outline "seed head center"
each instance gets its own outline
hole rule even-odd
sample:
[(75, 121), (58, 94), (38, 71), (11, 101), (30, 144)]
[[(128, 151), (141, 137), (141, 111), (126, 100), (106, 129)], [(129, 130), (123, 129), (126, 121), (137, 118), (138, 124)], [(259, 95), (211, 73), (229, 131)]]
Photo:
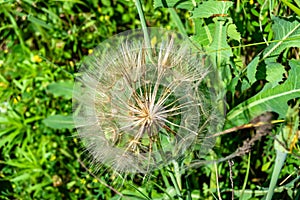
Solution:
[(143, 118), (143, 123), (146, 124), (144, 125), (148, 127), (152, 125), (154, 120), (155, 120), (156, 113), (153, 111), (154, 110), (150, 108), (149, 105), (145, 104), (145, 106), (142, 110), (142, 113), (141, 118)]

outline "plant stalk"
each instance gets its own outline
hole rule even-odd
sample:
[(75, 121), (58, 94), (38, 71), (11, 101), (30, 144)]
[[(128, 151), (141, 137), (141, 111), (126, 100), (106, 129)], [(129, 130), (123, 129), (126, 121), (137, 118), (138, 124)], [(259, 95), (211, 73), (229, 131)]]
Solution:
[(141, 0), (136, 0), (135, 2), (137, 10), (138, 10), (138, 12), (141, 24), (143, 33), (144, 33), (144, 37), (147, 49), (151, 49), (151, 44), (147, 28), (147, 26), (145, 18), (142, 7)]

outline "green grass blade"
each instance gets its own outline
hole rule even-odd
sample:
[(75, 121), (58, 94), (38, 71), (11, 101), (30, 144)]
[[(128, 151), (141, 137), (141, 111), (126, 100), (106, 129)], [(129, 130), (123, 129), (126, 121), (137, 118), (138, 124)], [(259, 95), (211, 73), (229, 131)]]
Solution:
[(70, 129), (74, 128), (74, 126), (73, 117), (70, 115), (66, 116), (62, 115), (52, 115), (43, 120), (43, 123), (47, 126), (54, 129), (63, 129), (65, 128)]
[(286, 0), (283, 0), (281, 1), (285, 4), (299, 16), (300, 16), (300, 9), (296, 6)]
[(183, 24), (176, 11), (174, 8), (170, 8), (168, 9), (171, 15), (171, 17), (175, 23), (180, 33), (184, 35), (187, 35), (186, 31)]
[(22, 34), (19, 28), (18, 27), (16, 20), (14, 18), (8, 11), (4, 10), (4, 14), (9, 18), (13, 28), (16, 34), (23, 49), (25, 49), (25, 45), (26, 46), (24, 41), (23, 38)]
[(276, 186), (277, 181), (279, 177), (279, 175), (281, 171), (281, 169), (284, 164), (286, 159), (287, 153), (283, 152), (279, 150), (277, 150), (276, 153), (276, 157), (274, 169), (272, 175), (271, 180), (268, 191), (266, 198), (266, 200), (271, 200), (274, 192), (274, 190)]

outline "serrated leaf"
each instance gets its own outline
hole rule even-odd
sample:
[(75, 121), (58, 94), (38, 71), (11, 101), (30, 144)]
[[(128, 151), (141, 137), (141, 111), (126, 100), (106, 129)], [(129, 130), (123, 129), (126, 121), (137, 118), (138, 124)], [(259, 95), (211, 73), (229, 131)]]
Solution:
[[(247, 77), (251, 84), (252, 84), (257, 80), (264, 78), (274, 86), (278, 85), (279, 82), (282, 81), (283, 75), (283, 71), (284, 67), (280, 64), (276, 65), (273, 63), (277, 63), (277, 59), (281, 52), (287, 48), (294, 47), (300, 47), (300, 27), (299, 18), (285, 18), (273, 17), (273, 22), (272, 29), (274, 32), (275, 37), (274, 39), (276, 42), (271, 43), (262, 53), (255, 57), (250, 63), (247, 67)], [(262, 67), (261, 62), (264, 61), (263, 65), (266, 67), (266, 72), (263, 76), (259, 75), (257, 69), (261, 70)]]
[(233, 2), (227, 1), (206, 1), (201, 4), (198, 5), (192, 12), (192, 18), (208, 18), (214, 15), (222, 15), (227, 14), (228, 10), (233, 4)]
[(195, 7), (194, 2), (196, 3), (200, 1), (186, 0), (154, 0), (154, 8), (164, 7), (165, 8), (175, 8), (191, 10)]
[(257, 56), (248, 64), (247, 69), (247, 76), (249, 81), (251, 85), (257, 80), (256, 75), (257, 67), (259, 63), (259, 56)]
[(54, 116), (50, 116), (43, 120), (43, 123), (47, 126), (51, 128), (58, 129), (63, 129), (68, 128), (66, 129), (71, 129), (75, 127), (74, 124), (73, 117), (70, 115), (66, 116), (62, 115), (52, 115)]
[(235, 93), (237, 84), (238, 84), (239, 78), (240, 77), (234, 77), (231, 81), (227, 88), (227, 90), (231, 92), (233, 95)]
[(67, 82), (62, 82), (52, 83), (48, 85), (47, 90), (49, 92), (53, 94), (54, 96), (59, 97), (63, 97), (67, 99), (71, 99), (72, 98), (74, 83), (70, 81), (65, 81)]
[(262, 91), (253, 97), (240, 104), (230, 111), (227, 115), (227, 121), (225, 127), (228, 128), (241, 125), (247, 123), (252, 119), (257, 116), (263, 113), (268, 111), (272, 111), (278, 113), (279, 117), (283, 118), (287, 112), (288, 106), (287, 102), (291, 99), (300, 97), (300, 61), (295, 60), (291, 60), (289, 63), (291, 68), (289, 72), (289, 76), (287, 80), (282, 84), (272, 88), (262, 90)]
[(196, 24), (197, 28), (197, 30), (196, 35), (192, 36), (191, 38), (197, 45), (199, 44), (204, 46), (205, 47), (212, 43), (214, 34), (215, 26), (215, 24), (214, 23), (210, 23), (210, 24), (202, 26), (202, 24)]
[(266, 69), (266, 78), (267, 80), (271, 86), (272, 87), (278, 85), (278, 82), (282, 81), (283, 75), (286, 72), (284, 66), (279, 63), (269, 63)]
[[(267, 75), (266, 80), (270, 82), (273, 81), (273, 85), (277, 84), (278, 82), (282, 81), (283, 75), (282, 71), (284, 67), (280, 65), (275, 65), (273, 64), (277, 62), (277, 59), (281, 52), (287, 48), (294, 47), (300, 47), (300, 25), (299, 20), (295, 19), (284, 19), (277, 17), (273, 17), (274, 24), (272, 27), (275, 37), (274, 39), (279, 42), (273, 43), (272, 43), (264, 50), (262, 60), (265, 60), (265, 62), (267, 66)], [(276, 72), (274, 71), (280, 72), (281, 77), (277, 75), (277, 77), (275, 80), (274, 76), (276, 76), (274, 72)], [(268, 69), (269, 65), (271, 65), (273, 66), (269, 66), (273, 69)]]
[(245, 79), (242, 80), (241, 90), (244, 91), (250, 87), (250, 86), (249, 82)]
[(218, 67), (220, 67), (228, 62), (230, 58), (233, 54), (231, 49), (227, 42), (227, 25), (225, 22), (225, 21), (214, 20), (216, 25), (215, 26), (215, 34), (213, 38), (213, 42), (212, 43), (208, 49), (208, 53), (211, 55), (214, 60), (214, 64)]
[(235, 40), (239, 42), (240, 42), (241, 38), (241, 34), (237, 31), (237, 28), (235, 24), (229, 24), (227, 30), (228, 37), (230, 37), (230, 38)]

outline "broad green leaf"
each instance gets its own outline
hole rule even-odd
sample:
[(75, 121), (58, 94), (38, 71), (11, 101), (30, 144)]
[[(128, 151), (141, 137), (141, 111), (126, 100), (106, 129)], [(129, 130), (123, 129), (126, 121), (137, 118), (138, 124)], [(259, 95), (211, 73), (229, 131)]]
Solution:
[(236, 87), (238, 83), (240, 77), (233, 77), (231, 81), (227, 87), (228, 91), (230, 91), (234, 97), (235, 90), (236, 92)]
[(269, 82), (269, 87), (273, 87), (277, 85), (279, 81), (282, 81), (283, 76), (286, 71), (285, 70), (284, 66), (279, 63), (270, 63), (267, 65), (266, 72), (266, 77)]
[(196, 31), (195, 35), (190, 38), (195, 42), (195, 45), (201, 45), (205, 47), (207, 47), (212, 43), (215, 29), (215, 24), (213, 23), (207, 24), (209, 25), (203, 24), (203, 23), (202, 19), (195, 19), (194, 22), (195, 20)]
[[(284, 70), (284, 66), (277, 64), (273, 64), (277, 62), (277, 59), (281, 52), (287, 48), (294, 47), (300, 47), (300, 23), (299, 19), (282, 19), (278, 17), (273, 17), (274, 24), (272, 28), (274, 32), (275, 38), (276, 43), (271, 43), (264, 51), (262, 60), (266, 59), (265, 60), (267, 67), (267, 74), (266, 80), (270, 82), (274, 86), (278, 84), (278, 82), (282, 81)], [(270, 65), (271, 63), (272, 67)]]
[(200, 1), (198, 0), (166, 0), (154, 0), (154, 8), (164, 7), (165, 8), (175, 8), (191, 10), (197, 5), (196, 3)]
[[(213, 18), (213, 22), (208, 25), (205, 24), (205, 20), (200, 21), (200, 19), (195, 19), (195, 22), (197, 22), (196, 26), (200, 25), (202, 27), (197, 29), (196, 35), (192, 37), (192, 40), (199, 44), (201, 44), (199, 48), (203, 47), (205, 49), (205, 53), (209, 56), (209, 61), (215, 68), (218, 74), (218, 78), (214, 77), (214, 86), (216, 90), (221, 90), (218, 92), (219, 96), (223, 96), (223, 94), (228, 86), (231, 82), (232, 77), (231, 68), (230, 57), (232, 57), (232, 50), (227, 42), (227, 28), (229, 24), (232, 24), (232, 18), (223, 19), (225, 18)], [(219, 80), (217, 85), (215, 80)]]
[(59, 97), (63, 97), (67, 99), (71, 99), (73, 91), (74, 83), (70, 81), (66, 82), (62, 82), (52, 83), (48, 85), (47, 90), (49, 92), (53, 94), (54, 96)]
[(257, 67), (259, 63), (259, 56), (257, 56), (248, 64), (247, 69), (247, 76), (250, 83), (251, 84), (253, 84), (257, 79), (256, 77)]
[(71, 115), (67, 116), (59, 115), (52, 115), (54, 116), (50, 116), (43, 120), (43, 123), (47, 126), (51, 128), (58, 129), (63, 129), (65, 128), (70, 129), (74, 128), (74, 126), (73, 117)]
[(241, 38), (241, 34), (237, 31), (237, 28), (235, 24), (229, 24), (227, 30), (228, 37), (237, 41), (240, 42)]
[(288, 103), (287, 105), (288, 100), (295, 98), (300, 98), (300, 62), (296, 60), (291, 60), (289, 63), (291, 68), (289, 72), (289, 76), (287, 80), (282, 84), (275, 87), (263, 90), (253, 97), (240, 104), (231, 110), (227, 115), (227, 122), (225, 127), (228, 128), (241, 125), (247, 123), (252, 119), (257, 116), (263, 113), (268, 111), (272, 111), (278, 113), (280, 118), (284, 118), (286, 113), (288, 109)]
[(228, 62), (230, 58), (233, 54), (231, 49), (227, 42), (227, 23), (226, 25), (225, 21), (219, 20), (214, 19), (215, 23), (215, 35), (214, 35), (212, 44), (209, 46), (208, 50), (208, 54), (211, 55), (214, 60), (214, 64), (219, 67), (220, 67)]
[(250, 86), (249, 82), (245, 79), (242, 80), (241, 90), (244, 91), (250, 87)]
[(265, 79), (270, 83), (271, 83), (272, 87), (276, 86), (282, 80), (284, 71), (284, 66), (277, 64), (277, 60), (281, 52), (288, 48), (293, 47), (300, 47), (300, 23), (299, 18), (293, 17), (295, 18), (285, 18), (273, 17), (273, 23), (272, 30), (274, 31), (275, 39), (274, 37), (275, 42), (272, 43), (260, 54), (247, 66), (247, 76), (251, 84), (258, 80), (257, 73), (264, 65), (266, 68), (266, 75)]
[(222, 15), (227, 14), (228, 10), (233, 4), (233, 2), (229, 1), (217, 1), (209, 0), (211, 1), (207, 1), (203, 2), (196, 7), (192, 12), (192, 18), (208, 18), (214, 15)]
[(300, 45), (300, 23), (299, 18), (287, 18), (285, 19), (277, 17), (274, 17), (273, 19), (274, 25), (273, 23), (272, 29), (274, 32), (275, 38), (273, 39), (277, 42), (272, 43), (264, 50), (262, 60), (265, 60), (266, 63), (276, 62), (277, 59), (281, 52), (285, 49), (291, 47), (299, 47)]

